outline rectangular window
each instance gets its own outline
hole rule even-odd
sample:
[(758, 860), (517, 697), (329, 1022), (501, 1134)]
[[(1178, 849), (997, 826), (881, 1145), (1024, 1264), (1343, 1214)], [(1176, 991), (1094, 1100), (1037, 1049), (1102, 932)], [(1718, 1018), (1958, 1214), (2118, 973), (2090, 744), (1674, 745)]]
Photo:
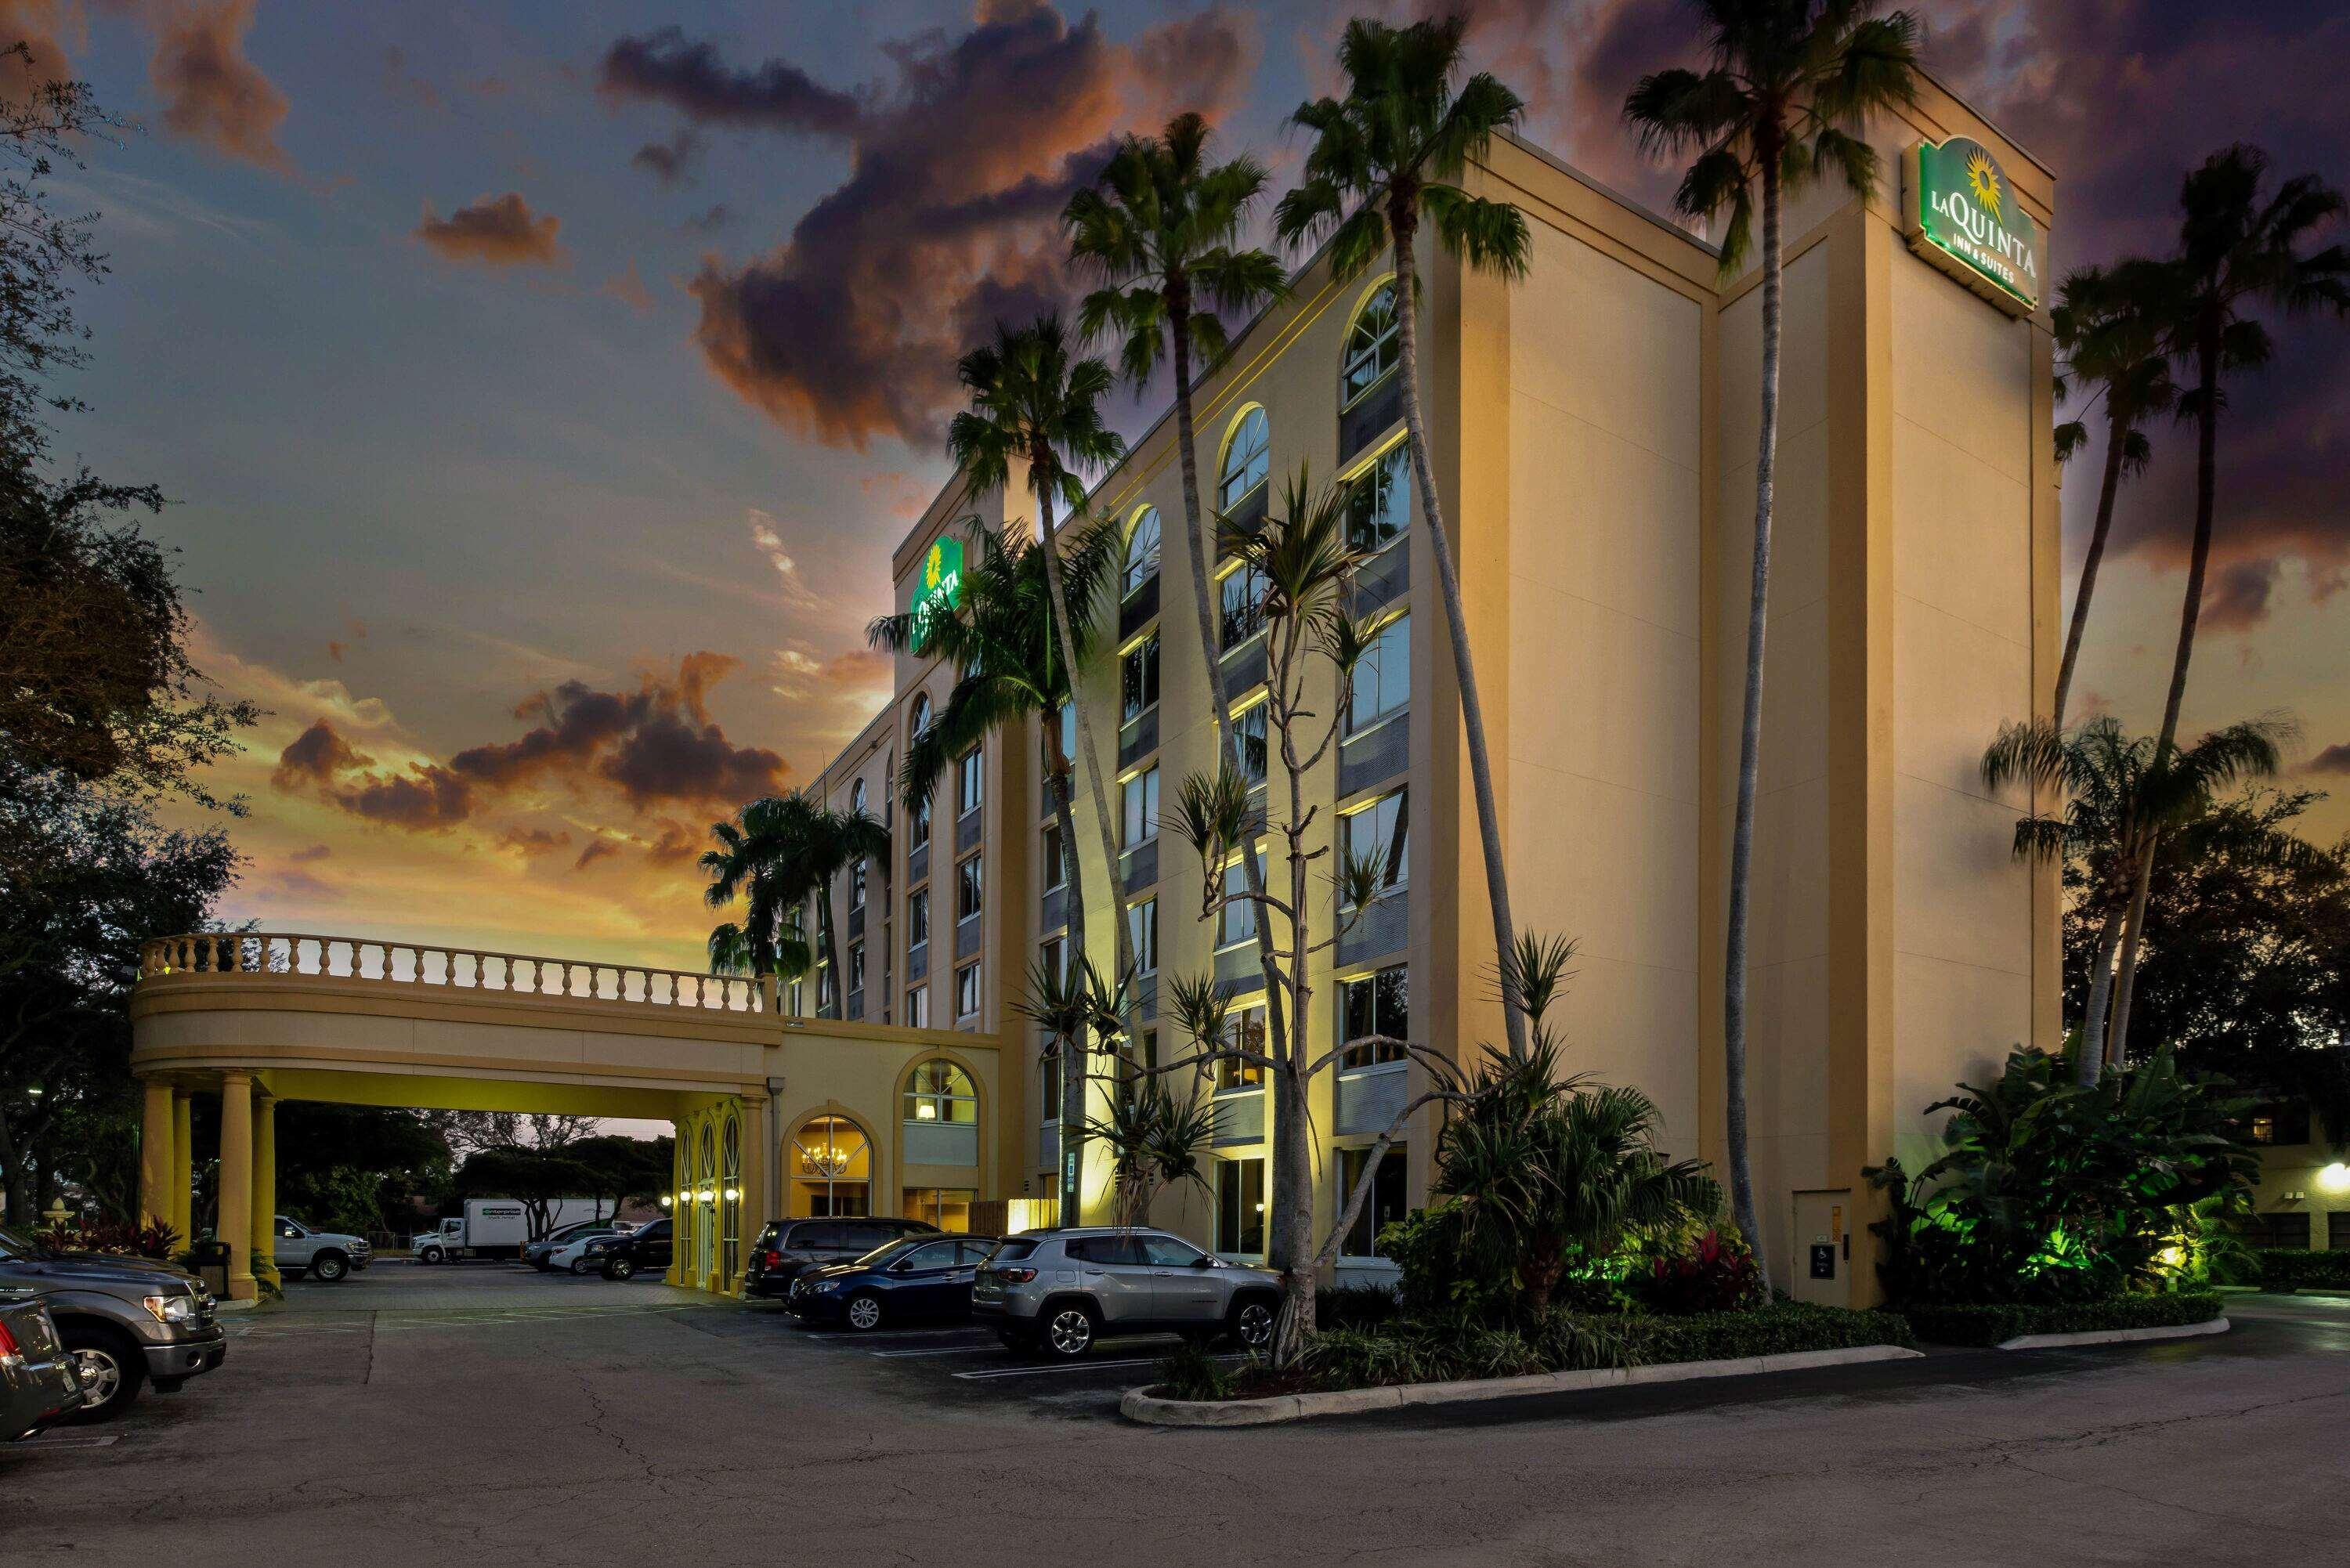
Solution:
[(866, 906), (868, 864), (867, 860), (861, 858), (851, 867), (849, 886), (848, 907), (852, 909), (861, 909)]
[(1123, 829), (1122, 846), (1130, 847), (1154, 837), (1158, 832), (1159, 794), (1159, 769), (1155, 766), (1124, 781), (1121, 786)]
[(1257, 907), (1248, 895), (1245, 863), (1237, 859), (1225, 868), (1223, 878), (1224, 900), (1220, 904), (1217, 916), (1217, 945), (1220, 949), (1255, 940), (1257, 932)]
[(1042, 969), (1056, 981), (1066, 982), (1068, 971), (1068, 944), (1066, 939), (1057, 937), (1046, 940), (1040, 945), (1040, 961)]
[(971, 1208), (976, 1198), (975, 1190), (956, 1189), (902, 1189), (901, 1213), (905, 1218), (925, 1221), (944, 1233), (967, 1233), (971, 1228)]
[(1376, 553), (1402, 535), (1409, 524), (1412, 504), (1407, 445), (1399, 442), (1355, 480), (1349, 495), (1348, 531), (1350, 544), (1366, 554)]
[[(1228, 1017), (1223, 1037), (1226, 1044), (1261, 1054), (1265, 1052), (1267, 1042), (1266, 1009), (1263, 1003), (1235, 1010)], [(1264, 1068), (1257, 1063), (1223, 1056), (1216, 1064), (1215, 1082), (1218, 1092), (1261, 1088), (1264, 1078)]]
[(847, 960), (848, 978), (847, 986), (851, 992), (859, 992), (864, 989), (866, 970), (865, 965), (865, 945), (860, 942), (849, 945)]
[(983, 756), (980, 749), (974, 747), (958, 761), (958, 815), (968, 815), (979, 809), (983, 801)]
[[(1405, 1218), (1407, 1171), (1406, 1147), (1399, 1144), (1390, 1146), (1380, 1159), (1363, 1205), (1343, 1244), (1343, 1255), (1360, 1258), (1377, 1257), (1376, 1240), (1380, 1229)], [(1340, 1150), (1341, 1183), (1336, 1200), (1342, 1210), (1361, 1178), (1370, 1152), (1369, 1148), (1349, 1148)]]
[(1157, 1032), (1154, 1028), (1139, 1031), (1139, 1049), (1123, 1053), (1116, 1059), (1119, 1064), (1119, 1075), (1117, 1086), (1118, 1104), (1131, 1105), (1149, 1080), (1143, 1075), (1144, 1065), (1158, 1062)]
[(975, 854), (957, 865), (957, 923), (978, 918), (983, 906), (983, 856)]
[(1221, 1160), (1217, 1175), (1218, 1214), (1216, 1251), (1229, 1255), (1259, 1256), (1264, 1252), (1264, 1158), (1253, 1158)]
[[(1406, 1053), (1400, 1042), (1409, 1039), (1409, 981), (1407, 965), (1398, 964), (1380, 969), (1372, 974), (1343, 980), (1340, 983), (1344, 1051), (1341, 1067), (1354, 1069), (1406, 1060)], [(1374, 1044), (1378, 1039), (1398, 1044)]]
[(1158, 899), (1153, 898), (1130, 907), (1128, 912), (1131, 940), (1138, 972), (1145, 977), (1157, 971)]
[(930, 843), (931, 832), (931, 795), (926, 791), (920, 798), (918, 805), (910, 815), (909, 846), (910, 851), (926, 846)]
[(1266, 781), (1269, 765), (1269, 702), (1259, 702), (1233, 718), (1234, 735), (1243, 777), (1252, 786), (1262, 784)]
[(906, 994), (905, 1020), (908, 1027), (920, 1029), (930, 1027), (929, 1006), (930, 987), (925, 985), (910, 988)]
[(975, 1017), (980, 1010), (980, 965), (974, 963), (958, 969), (956, 975), (957, 1016), (959, 1021)]
[(1408, 880), (1409, 791), (1400, 789), (1369, 805), (1341, 817), (1341, 849), (1350, 866), (1358, 859), (1369, 859), (1378, 870), (1377, 898), (1404, 888)]
[(1042, 868), (1045, 892), (1049, 892), (1065, 887), (1066, 870), (1063, 835), (1058, 822), (1045, 826), (1043, 832)]
[[(1076, 754), (1076, 717), (1073, 704), (1062, 703), (1054, 710), (1054, 718), (1047, 726), (1047, 730), (1057, 730), (1060, 761), (1073, 765)], [(1049, 765), (1053, 761), (1049, 733), (1045, 759)]]
[(1243, 566), (1223, 577), (1221, 587), (1222, 618), (1220, 649), (1230, 651), (1263, 628), (1266, 579), (1253, 567)]
[(1410, 618), (1408, 612), (1388, 622), (1373, 639), (1371, 646), (1357, 667), (1348, 719), (1349, 732), (1359, 732), (1403, 708), (1409, 700)]
[(819, 964), (817, 974), (817, 1004), (819, 1012), (833, 1008), (836, 1001), (833, 972), (829, 965)]
[(2312, 1135), (2312, 1116), (2307, 1102), (2265, 1103), (2254, 1108), (2245, 1124), (2249, 1142), (2263, 1146), (2288, 1147), (2310, 1143)]
[(1121, 662), (1122, 722), (1132, 720), (1159, 701), (1160, 636), (1154, 629), (1146, 639), (1124, 654)]
[(1046, 1050), (1040, 1058), (1042, 1119), (1045, 1126), (1056, 1125), (1061, 1117), (1062, 1090), (1061, 1075), (1062, 1070), (1057, 1046)]
[(930, 892), (926, 887), (909, 894), (907, 910), (908, 944), (910, 948), (922, 945), (927, 942), (930, 931)]

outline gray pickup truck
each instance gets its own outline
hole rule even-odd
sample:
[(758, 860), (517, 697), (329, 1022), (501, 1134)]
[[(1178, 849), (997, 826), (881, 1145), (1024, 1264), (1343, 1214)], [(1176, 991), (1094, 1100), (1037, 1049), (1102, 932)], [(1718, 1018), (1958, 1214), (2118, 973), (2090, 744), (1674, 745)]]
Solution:
[(342, 1281), (350, 1272), (366, 1270), (372, 1262), (370, 1242), (358, 1235), (314, 1231), (303, 1223), (281, 1214), (275, 1217), (274, 1261), (282, 1277), (291, 1280), (306, 1277), (328, 1283)]
[(225, 1357), (225, 1334), (215, 1318), (213, 1297), (200, 1279), (167, 1263), (132, 1257), (57, 1251), (8, 1227), (0, 1227), (0, 1287), (29, 1291), (42, 1298), (72, 1359), (86, 1397), (80, 1418), (103, 1420), (128, 1407), (149, 1380), (161, 1392), (174, 1391), (190, 1377), (218, 1368)]

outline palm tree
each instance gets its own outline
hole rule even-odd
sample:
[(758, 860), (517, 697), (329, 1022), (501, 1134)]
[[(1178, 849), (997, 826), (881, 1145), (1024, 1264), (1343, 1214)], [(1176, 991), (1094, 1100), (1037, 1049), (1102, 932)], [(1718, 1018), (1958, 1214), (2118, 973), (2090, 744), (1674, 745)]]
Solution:
[(2109, 715), (2066, 732), (2043, 720), (2005, 726), (1983, 757), (1982, 776), (1991, 789), (2016, 782), (2047, 791), (2066, 802), (2060, 815), (2032, 813), (2017, 823), (2012, 847), (2018, 858), (2077, 860), (2082, 868), (2084, 904), (2100, 922), (2075, 1074), (2081, 1085), (2095, 1085), (2106, 1068), (2125, 1059), (2118, 1015), (2108, 1031), (2114, 955), (2128, 915), (2140, 857), (2169, 832), (2210, 812), (2217, 793), (2239, 781), (2273, 776), (2293, 726), (2276, 718), (2243, 722), (2204, 736), (2190, 748), (2163, 747), (2155, 737), (2129, 737)]
[(827, 811), (804, 791), (762, 798), (744, 806), (734, 820), (712, 825), (719, 846), (704, 853), (699, 863), (712, 880), (704, 899), (713, 909), (724, 908), (747, 890), (751, 908), (737, 937), (724, 937), (724, 927), (712, 934), (711, 953), (747, 961), (754, 974), (779, 972), (791, 951), (783, 946), (783, 935), (797, 904), (813, 894), (816, 898), (820, 945), (834, 979), (836, 1017), (842, 1004), (840, 959), (832, 909), (831, 879), (861, 858), (886, 862), (889, 847), (888, 829), (862, 811), (843, 813)]
[[(955, 415), (949, 429), (949, 452), (974, 492), (1009, 485), (1014, 462), (1024, 464), (1028, 486), (1038, 505), (1038, 532), (1055, 631), (1065, 668), (1078, 669), (1077, 618), (1066, 584), (1055, 514), (1056, 501), (1075, 514), (1085, 504), (1086, 487), (1076, 470), (1108, 464), (1124, 453), (1124, 441), (1103, 422), (1099, 402), (1114, 384), (1107, 364), (1097, 358), (1074, 358), (1059, 316), (1048, 315), (1020, 329), (999, 325), (997, 343), (970, 351), (959, 363), (959, 378), (971, 395), (972, 407)], [(1118, 887), (1118, 853), (1105, 772), (1085, 702), (1074, 702), (1080, 763), (1092, 800), (1107, 886)], [(1113, 919), (1118, 995), (1128, 998), (1134, 962), (1128, 919)], [(1063, 1216), (1078, 1214), (1076, 1178), (1066, 1158), (1062, 1161)]]
[[(1498, 953), (1512, 951), (1515, 937), (1490, 755), (1456, 566), (1433, 474), (1420, 396), (1416, 240), (1424, 223), (1443, 250), (1471, 267), (1514, 280), (1525, 275), (1530, 240), (1523, 214), (1507, 203), (1469, 194), (1459, 183), (1469, 164), (1517, 121), (1523, 102), (1489, 72), (1471, 76), (1455, 89), (1467, 20), (1456, 16), (1399, 27), (1357, 17), (1344, 31), (1337, 61), (1349, 80), (1347, 97), (1303, 103), (1291, 119), (1315, 136), (1303, 168), (1303, 182), (1276, 207), (1276, 231), (1285, 244), (1328, 239), (1332, 275), (1341, 281), (1358, 275), (1383, 254), (1391, 254), (1398, 304), (1399, 365), (1410, 459), (1450, 630)], [(1523, 1059), (1528, 1047), (1523, 1012), (1505, 995), (1503, 1009), (1512, 1054)]]
[[(1697, 153), (1676, 192), (1675, 209), (1691, 218), (1722, 218), (1721, 272), (1728, 278), (1747, 260), (1757, 206), (1762, 220), (1761, 418), (1739, 777), (1729, 877), (1724, 994), (1727, 1152), (1735, 1220), (1749, 1239), (1761, 1239), (1748, 1147), (1746, 1075), (1747, 950), (1753, 822), (1757, 790), (1773, 488), (1780, 404), (1783, 201), (1819, 179), (1834, 177), (1863, 197), (1875, 187), (1877, 159), (1860, 132), (1867, 115), (1914, 100), (1918, 26), (1906, 11), (1878, 16), (1882, 0), (1696, 0), (1709, 36), (1706, 69), (1670, 68), (1641, 78), (1627, 99), (1625, 111), (1647, 150)], [(1757, 1246), (1756, 1256), (1768, 1286), (1767, 1249)]]
[[(2076, 270), (2065, 278), (2052, 313), (2056, 346), (2064, 362), (2056, 379), (2057, 398), (2085, 392), (2090, 403), (2104, 400), (2106, 443), (2097, 505), (2054, 690), (2052, 723), (2061, 729), (2122, 477), (2142, 472), (2152, 454), (2143, 421), (2173, 407), (2177, 393), (2160, 329), (2158, 303), (2127, 286), (2141, 271), (2126, 267), (2120, 275), (2095, 265)], [(2056, 428), (2056, 459), (2065, 462), (2087, 442), (2086, 409), (2082, 415)]]
[[(989, 735), (1035, 716), (1045, 737), (1046, 785), (1061, 836), (1069, 947), (1076, 954), (1086, 951), (1086, 911), (1078, 864), (1071, 784), (1072, 760), (1065, 753), (1057, 716), (1074, 698), (1069, 666), (1058, 654), (1042, 544), (988, 534), (972, 518), (967, 523), (978, 540), (978, 560), (966, 566), (960, 605), (931, 618), (920, 630), (923, 653), (964, 671), (942, 707), (910, 747), (897, 783), (909, 812), (918, 811), (952, 762)], [(1063, 562), (1073, 602), (1092, 607), (1118, 556), (1118, 529), (1106, 521), (1080, 532)], [(1062, 1054), (1064, 1147), (1077, 1147), (1085, 1130), (1083, 1054), (1072, 1050)], [(912, 649), (917, 631), (911, 613), (877, 618), (868, 628), (872, 645), (897, 652)], [(1088, 658), (1098, 630), (1095, 616), (1081, 613), (1075, 629), (1077, 657)]]
[[(2196, 382), (2180, 400), (2180, 413), (2196, 421), (2198, 431), (2196, 519), (2178, 642), (2158, 747), (2166, 753), (2174, 744), (2199, 616), (2215, 519), (2218, 421), (2224, 400), (2222, 375), (2263, 367), (2273, 354), (2273, 339), (2251, 310), (2266, 306), (2293, 316), (2322, 307), (2350, 315), (2350, 249), (2338, 242), (2310, 250), (2315, 234), (2339, 220), (2346, 210), (2343, 196), (2313, 173), (2288, 179), (2263, 200), (2268, 156), (2256, 147), (2237, 143), (2212, 155), (2183, 182), (2180, 251), (2172, 262), (2138, 264), (2139, 286), (2167, 293), (2175, 308), (2168, 324), (2171, 350), (2194, 363)], [(2125, 1039), (2155, 848), (2151, 840), (2143, 846), (2115, 989), (2114, 1022), (2117, 1046)]]
[[(1194, 365), (1212, 364), (1227, 348), (1226, 313), (1244, 316), (1288, 294), (1283, 265), (1270, 252), (1240, 244), (1241, 233), (1269, 182), (1268, 171), (1252, 155), (1212, 165), (1205, 158), (1211, 130), (1202, 115), (1187, 112), (1170, 122), (1161, 137), (1126, 137), (1096, 184), (1073, 195), (1064, 213), (1074, 259), (1099, 281), (1080, 306), (1079, 326), (1087, 339), (1117, 338), (1121, 374), (1139, 390), (1164, 358), (1171, 361), (1185, 523), (1184, 539), (1198, 631), (1213, 690), (1211, 702), (1222, 754), (1236, 771), (1241, 765), (1229, 698), (1216, 674), (1216, 617), (1198, 473), (1193, 383)], [(1263, 863), (1253, 839), (1243, 850), (1250, 886), (1263, 892)], [(1271, 956), (1270, 932), (1259, 929), (1261, 960)]]

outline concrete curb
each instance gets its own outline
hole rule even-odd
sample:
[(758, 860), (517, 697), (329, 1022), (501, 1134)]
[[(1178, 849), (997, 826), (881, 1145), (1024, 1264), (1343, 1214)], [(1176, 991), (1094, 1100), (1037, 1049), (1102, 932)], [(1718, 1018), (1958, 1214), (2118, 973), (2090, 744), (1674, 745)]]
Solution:
[(1221, 1428), (1256, 1426), (1395, 1407), (1501, 1399), (1519, 1397), (1762, 1374), (1919, 1357), (1919, 1351), (1891, 1345), (1877, 1345), (1729, 1359), (1562, 1372), (1501, 1378), (1467, 1380), (1282, 1396), (1256, 1399), (1200, 1402), (1161, 1399), (1139, 1388), (1128, 1391), (1121, 1399), (1120, 1413), (1137, 1423), (1167, 1427)]
[(2225, 1314), (2198, 1324), (2020, 1335), (1997, 1343), (1993, 1347), (2002, 1351), (2157, 1341), (2228, 1333), (2232, 1325)]

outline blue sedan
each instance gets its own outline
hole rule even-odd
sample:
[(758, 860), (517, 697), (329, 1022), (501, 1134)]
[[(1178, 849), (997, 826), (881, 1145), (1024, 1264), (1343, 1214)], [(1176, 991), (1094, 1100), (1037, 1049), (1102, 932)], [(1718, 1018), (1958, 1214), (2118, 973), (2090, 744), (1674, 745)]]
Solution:
[(809, 1268), (792, 1281), (785, 1309), (802, 1323), (843, 1325), (859, 1332), (916, 1321), (967, 1318), (975, 1270), (996, 1244), (997, 1238), (966, 1236), (910, 1238), (889, 1243), (854, 1261)]

